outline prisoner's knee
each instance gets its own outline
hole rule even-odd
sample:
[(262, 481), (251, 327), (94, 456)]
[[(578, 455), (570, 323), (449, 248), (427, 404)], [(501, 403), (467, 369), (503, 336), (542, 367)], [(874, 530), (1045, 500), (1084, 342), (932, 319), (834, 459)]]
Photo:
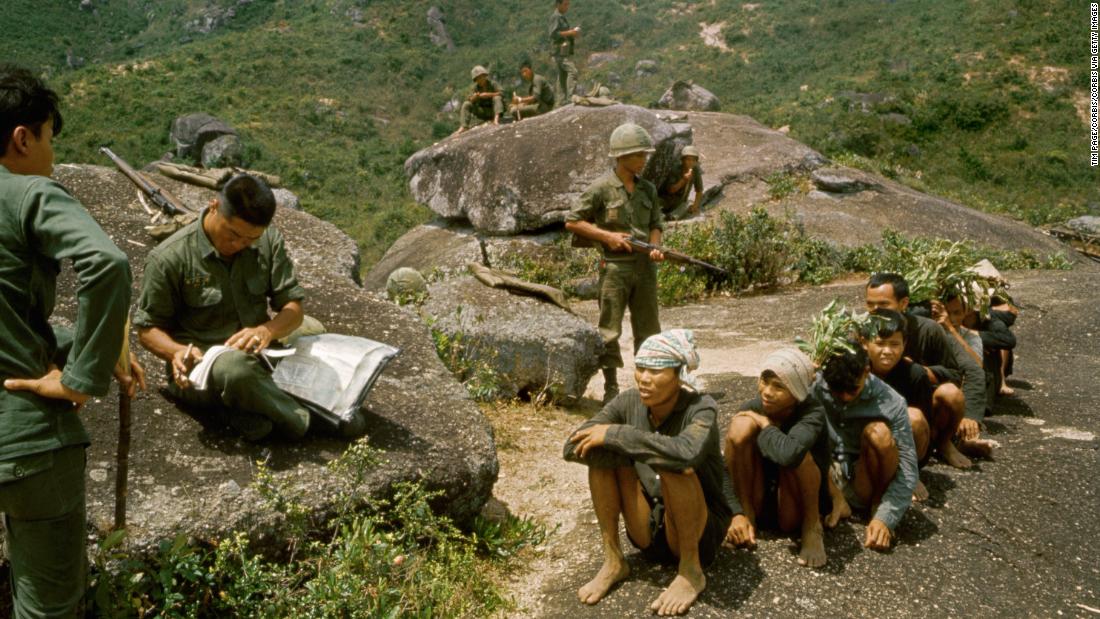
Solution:
[(727, 444), (735, 448), (741, 448), (754, 445), (755, 440), (759, 430), (759, 426), (750, 418), (746, 416), (735, 416), (731, 421), (727, 433)]
[(930, 430), (928, 422), (923, 413), (920, 409), (913, 407), (908, 407), (908, 414), (915, 440), (919, 437), (925, 437), (929, 434)]
[(883, 421), (875, 421), (867, 424), (862, 433), (862, 445), (875, 451), (882, 452), (891, 449), (895, 447), (894, 438), (888, 426)]
[(961, 411), (965, 411), (965, 395), (959, 387), (952, 383), (945, 383), (938, 386), (935, 390), (933, 396), (935, 402), (949, 407), (953, 410)]

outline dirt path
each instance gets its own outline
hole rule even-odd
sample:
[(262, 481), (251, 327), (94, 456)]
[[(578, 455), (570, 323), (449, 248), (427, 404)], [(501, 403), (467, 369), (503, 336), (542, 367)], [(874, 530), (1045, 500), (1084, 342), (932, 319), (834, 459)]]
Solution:
[[(1028, 272), (1011, 276), (1025, 311), (1018, 326), (1017, 398), (1002, 400), (987, 432), (1002, 445), (997, 458), (965, 473), (933, 461), (921, 474), (933, 497), (909, 511), (899, 529), (899, 541), (889, 554), (862, 550), (863, 523), (844, 526), (826, 536), (830, 564), (817, 572), (798, 567), (793, 560), (795, 547), (790, 538), (765, 534), (756, 551), (724, 551), (708, 574), (710, 584), (688, 616), (700, 617), (871, 616), (1045, 616), (1096, 617), (1100, 602), (1100, 478), (1100, 421), (1094, 413), (1100, 403), (1096, 389), (1100, 363), (1100, 291), (1094, 289), (1100, 270), (1087, 266), (1070, 273)], [(516, 515), (534, 517), (557, 531), (510, 579), (509, 587), (520, 609), (509, 617), (648, 617), (647, 605), (672, 578), (672, 570), (650, 566), (628, 552), (634, 572), (631, 579), (594, 608), (577, 603), (574, 592), (599, 566), (598, 533), (588, 497), (584, 468), (561, 461), (561, 447), (570, 430), (598, 409), (592, 400), (575, 409), (513, 405), (490, 406), (486, 411), (497, 432), (501, 474), (494, 493)], [(723, 299), (662, 311), (662, 325), (693, 327), (703, 358), (702, 374), (726, 421), (740, 402), (752, 395), (756, 365), (766, 353), (808, 327), (808, 317), (835, 297), (856, 304), (860, 285), (847, 283), (747, 298)], [(598, 375), (589, 386), (591, 396), (603, 393)], [(630, 374), (620, 371), (619, 384), (630, 386)]]

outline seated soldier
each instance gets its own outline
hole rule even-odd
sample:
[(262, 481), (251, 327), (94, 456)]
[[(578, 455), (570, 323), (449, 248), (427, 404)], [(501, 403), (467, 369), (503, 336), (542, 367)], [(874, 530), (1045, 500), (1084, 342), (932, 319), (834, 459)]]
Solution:
[[(968, 468), (973, 464), (954, 444), (952, 437), (957, 438), (964, 447), (975, 454), (983, 446), (977, 442), (977, 427), (964, 426), (964, 417), (969, 417), (984, 408), (984, 371), (934, 320), (909, 312), (909, 285), (901, 275), (890, 273), (875, 273), (870, 279), (865, 289), (867, 310), (872, 311), (879, 308), (894, 310), (906, 316), (905, 356), (924, 367), (931, 383), (935, 386), (933, 393), (933, 411), (948, 406), (954, 411), (950, 419), (958, 419), (957, 426), (952, 426), (944, 420), (944, 426), (932, 426), (931, 443), (943, 461), (957, 468)], [(962, 388), (956, 386), (955, 382), (961, 382)]]
[[(694, 146), (688, 145), (683, 148), (681, 155), (681, 168), (679, 173), (672, 181), (665, 183), (660, 187), (659, 196), (666, 219), (673, 220), (679, 220), (698, 213), (703, 193), (702, 169), (699, 165), (700, 153)], [(689, 208), (688, 204), (688, 196), (694, 188), (694, 198)]]
[[(291, 437), (302, 438), (310, 425), (310, 412), (277, 386), (259, 354), (273, 342), (290, 334), (302, 323), (304, 290), (298, 283), (279, 232), (270, 225), (275, 212), (275, 198), (263, 180), (244, 174), (233, 177), (196, 221), (180, 229), (150, 252), (144, 270), (142, 289), (134, 319), (142, 345), (167, 363), (170, 393), (184, 403), (199, 408), (224, 409), (229, 424), (253, 441), (266, 437), (275, 426)], [(195, 390), (187, 376), (210, 346), (222, 344), (235, 349), (218, 357), (212, 366), (206, 391)], [(360, 434), (364, 420), (358, 417), (341, 428), (346, 434)], [(277, 313), (270, 318), (268, 305)]]
[(461, 133), (473, 127), (490, 121), (495, 125), (499, 124), (500, 117), (503, 112), (502, 91), (500, 87), (490, 79), (488, 70), (479, 65), (474, 67), (471, 72), (471, 76), (474, 81), (473, 90), (460, 109), (460, 126), (455, 133)]
[(553, 109), (555, 100), (555, 94), (552, 86), (543, 76), (535, 74), (528, 60), (521, 63), (520, 74), (522, 79), (526, 84), (526, 95), (521, 95), (518, 90), (513, 96), (509, 111), (515, 121), (519, 121), (525, 118), (529, 118), (546, 113)]
[[(937, 428), (936, 434), (950, 441), (953, 434), (951, 430), (960, 421), (955, 416), (961, 414), (961, 410), (948, 406), (941, 400), (934, 406), (933, 399), (934, 386), (929, 380), (926, 368), (905, 357), (907, 317), (893, 310), (877, 309), (870, 313), (880, 319), (873, 333), (865, 334), (864, 346), (869, 356), (872, 374), (882, 380), (906, 400), (919, 466), (923, 467), (931, 453), (930, 447), (933, 427)], [(918, 478), (914, 499), (923, 502), (929, 493)]]
[(734, 515), (725, 541), (735, 545), (754, 546), (756, 527), (767, 521), (775, 522), (781, 530), (788, 533), (801, 525), (801, 547), (798, 564), (814, 567), (823, 566), (826, 561), (819, 505), (823, 474), (828, 460), (823, 407), (810, 393), (815, 374), (812, 361), (797, 349), (782, 349), (765, 359), (758, 383), (759, 396), (745, 403), (731, 421), (726, 438), (726, 462), (743, 514)]
[(824, 406), (832, 462), (829, 474), (829, 491), (832, 501), (832, 510), (825, 520), (825, 527), (834, 527), (843, 519), (852, 515), (852, 510), (867, 510), (871, 517), (866, 530), (864, 546), (878, 550), (888, 550), (897, 526), (910, 505), (918, 478), (917, 456), (905, 400), (877, 377), (871, 375), (867, 353), (858, 342), (850, 342), (851, 350), (829, 357), (813, 388), (813, 394)]
[(694, 392), (694, 379), (688, 372), (699, 364), (691, 331), (677, 329), (653, 335), (644, 342), (635, 357), (637, 387), (615, 396), (600, 412), (573, 432), (564, 446), (564, 459), (588, 465), (589, 485), (602, 539), (604, 562), (596, 576), (577, 591), (580, 601), (595, 605), (618, 582), (628, 577), (629, 569), (619, 542), (619, 515), (623, 515), (629, 540), (649, 560), (678, 565), (677, 576), (649, 608), (661, 616), (685, 613), (707, 583), (702, 569), (715, 558), (733, 514), (741, 512), (728, 481), (720, 449), (716, 405), (710, 397)]

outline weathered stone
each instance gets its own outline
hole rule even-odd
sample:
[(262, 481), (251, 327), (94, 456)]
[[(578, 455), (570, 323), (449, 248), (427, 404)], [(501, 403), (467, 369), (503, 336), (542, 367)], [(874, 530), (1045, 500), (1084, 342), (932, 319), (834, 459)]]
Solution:
[(411, 267), (430, 277), (434, 274), (448, 276), (465, 272), (467, 262), (484, 263), (484, 256), (480, 240), (469, 227), (451, 226), (443, 222), (433, 222), (415, 228), (398, 239), (364, 277), (364, 287), (369, 290), (383, 291), (389, 274), (400, 267)]
[[(356, 286), (346, 268), (356, 244), (332, 225), (301, 212), (279, 208), (274, 223), (286, 239), (288, 251), (307, 292), (306, 309), (331, 331), (363, 336), (398, 346), (402, 352), (388, 365), (364, 405), (370, 445), (386, 453), (353, 493), (365, 503), (387, 493), (396, 482), (415, 481), (443, 492), (436, 506), (462, 520), (474, 516), (489, 496), (498, 470), (491, 428), (461, 386), (440, 363), (426, 327), (412, 313)], [(331, 515), (333, 495), (345, 480), (334, 478), (325, 464), (342, 453), (348, 442), (318, 430), (297, 444), (277, 440), (256, 446), (242, 441), (211, 414), (178, 409), (157, 392), (165, 383), (162, 362), (135, 346), (136, 354), (149, 373), (150, 388), (133, 399), (133, 441), (130, 468), (129, 530), (126, 543), (139, 550), (154, 551), (158, 542), (182, 534), (203, 539), (222, 539), (233, 530), (243, 531), (260, 551), (278, 551), (285, 544), (286, 522), (268, 506), (254, 486), (255, 460), (270, 456), (268, 466), (277, 481), (300, 495), (319, 523)], [(145, 256), (152, 246), (143, 228), (149, 220), (136, 203), (131, 183), (111, 167), (58, 165), (55, 174), (87, 207), (129, 259), (137, 282), (141, 280)], [(114, 504), (113, 475), (117, 406), (114, 396), (89, 401), (80, 414), (93, 438), (88, 454), (89, 468), (108, 470), (107, 482), (88, 484), (88, 518), (97, 531), (93, 543), (106, 534)], [(66, 265), (60, 280), (57, 315), (72, 320), (75, 315), (74, 278)], [(187, 186), (159, 176), (155, 179), (180, 196)], [(190, 187), (208, 201), (214, 193)], [(241, 488), (235, 494), (229, 481)]]
[(185, 27), (187, 30), (201, 34), (207, 34), (223, 26), (237, 15), (235, 7), (227, 7), (209, 6), (200, 13), (197, 17), (186, 24)]
[(879, 184), (866, 178), (859, 178), (849, 174), (844, 170), (836, 168), (819, 168), (812, 172), (811, 179), (816, 186), (823, 191), (834, 193), (856, 193), (870, 189), (878, 188)]
[(552, 231), (539, 234), (529, 234), (506, 237), (486, 237), (481, 240), (484, 253), (486, 266), (493, 268), (508, 268), (518, 260), (544, 260), (553, 255), (555, 245), (564, 233), (560, 231)]
[(609, 170), (608, 139), (615, 127), (624, 122), (635, 122), (648, 130), (656, 143), (657, 152), (650, 160), (645, 172), (646, 178), (661, 178), (666, 171), (680, 164), (674, 157), (677, 146), (690, 141), (690, 128), (680, 130), (660, 120), (653, 111), (630, 105), (615, 105), (601, 108), (570, 106), (515, 124), (481, 127), (444, 140), (411, 156), (404, 164), (413, 197), (442, 217), (454, 220), (468, 220), (477, 231), (488, 234), (511, 234), (539, 229), (561, 221), (581, 192), (595, 179)]
[(880, 117), (884, 122), (901, 126), (908, 126), (912, 124), (912, 121), (909, 116), (899, 113), (888, 113), (880, 115)]
[(238, 135), (226, 134), (218, 137), (208, 142), (203, 146), (201, 160), (203, 167), (210, 169), (215, 168), (242, 166), (244, 149)]
[(445, 48), (448, 51), (455, 51), (455, 45), (446, 27), (442, 10), (437, 6), (431, 6), (427, 13), (427, 20), (429, 27), (429, 36), (431, 43), (437, 47)]
[(635, 75), (639, 77), (643, 77), (655, 74), (658, 70), (659, 64), (653, 60), (644, 59), (638, 61), (635, 65)]
[(284, 188), (272, 188), (276, 201), (278, 207), (284, 208), (297, 211), (301, 211), (302, 209), (299, 197), (294, 193)]
[(206, 144), (211, 141), (224, 135), (237, 135), (236, 130), (224, 122), (206, 113), (191, 113), (177, 118), (172, 122), (170, 130), (170, 141), (174, 145), (177, 157), (195, 162), (199, 159)]
[(590, 54), (587, 60), (587, 65), (590, 70), (620, 60), (621, 58), (620, 54), (613, 52), (597, 52)]
[(590, 300), (597, 299), (599, 295), (599, 278), (594, 276), (592, 277), (584, 277), (571, 280), (566, 286), (566, 291), (575, 297), (584, 300)]
[(474, 363), (483, 363), (492, 368), (503, 394), (566, 400), (580, 397), (597, 368), (597, 357), (602, 349), (602, 341), (598, 331), (584, 320), (552, 304), (483, 285), (472, 277), (465, 276), (433, 284), (429, 289), (429, 298), (422, 307), (422, 311), (434, 319), (433, 328), (440, 330), (454, 340), (460, 335), (466, 358)]
[(863, 93), (851, 91), (842, 91), (837, 93), (837, 98), (846, 100), (848, 104), (849, 109), (854, 109), (858, 108), (861, 112), (866, 113), (873, 111), (876, 106), (894, 101), (895, 96), (883, 93)]
[(1068, 220), (1065, 225), (1070, 228), (1077, 231), (1095, 235), (1100, 235), (1100, 217), (1096, 216), (1087, 215)]
[(689, 81), (676, 81), (662, 96), (657, 103), (657, 108), (693, 111), (718, 111), (721, 106), (717, 97), (710, 91)]
[(81, 56), (77, 56), (71, 48), (66, 51), (66, 65), (71, 69), (77, 69), (83, 67), (85, 64), (85, 58)]

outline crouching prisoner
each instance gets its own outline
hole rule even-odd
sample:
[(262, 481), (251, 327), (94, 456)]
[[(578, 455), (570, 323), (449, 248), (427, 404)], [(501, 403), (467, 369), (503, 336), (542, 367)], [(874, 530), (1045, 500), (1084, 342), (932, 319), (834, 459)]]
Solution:
[(643, 343), (635, 358), (636, 389), (627, 390), (613, 399), (594, 417), (580, 426), (564, 444), (564, 459), (588, 465), (590, 490), (602, 541), (604, 561), (596, 576), (577, 591), (580, 601), (595, 605), (615, 584), (629, 576), (629, 568), (619, 542), (619, 518), (622, 514), (629, 540), (650, 561), (677, 565), (677, 575), (649, 608), (661, 616), (684, 614), (707, 585), (703, 568), (715, 559), (733, 515), (741, 510), (728, 479), (721, 454), (716, 405), (712, 398), (697, 392), (690, 371), (699, 365), (692, 332), (676, 329), (652, 336)]

